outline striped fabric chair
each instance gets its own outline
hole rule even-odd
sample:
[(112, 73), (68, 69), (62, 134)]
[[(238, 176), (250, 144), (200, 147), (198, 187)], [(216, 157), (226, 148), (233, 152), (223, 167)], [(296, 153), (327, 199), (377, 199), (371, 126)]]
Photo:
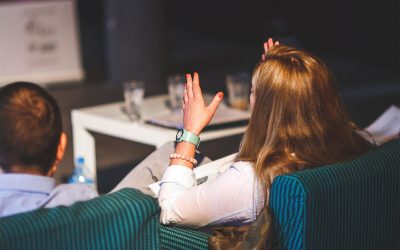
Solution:
[[(294, 173), (277, 177), (272, 186), (270, 200), (282, 249), (400, 249), (400, 139), (386, 144), (352, 161)], [(90, 201), (81, 202), (69, 207), (61, 207), (50, 209), (44, 209), (0, 219), (0, 249), (207, 249), (208, 235), (199, 231), (163, 226), (159, 226), (159, 209), (156, 201), (134, 189), (125, 189), (118, 192), (100, 197)]]
[(77, 203), (69, 207), (62, 206), (50, 209), (40, 209), (35, 211), (7, 217), (0, 219), (0, 249), (5, 250), (29, 249), (36, 250), (50, 249), (54, 250), (87, 249), (159, 249), (160, 244), (159, 229), (159, 209), (155, 200), (134, 189), (124, 189), (115, 193), (101, 196), (93, 200)]
[(400, 139), (383, 145), (376, 149), (356, 159), (351, 161), (280, 176), (274, 180), (271, 190), (270, 204), (273, 212), (282, 249), (318, 249), (331, 250), (344, 249), (359, 250), (372, 249), (389, 250), (400, 249)]

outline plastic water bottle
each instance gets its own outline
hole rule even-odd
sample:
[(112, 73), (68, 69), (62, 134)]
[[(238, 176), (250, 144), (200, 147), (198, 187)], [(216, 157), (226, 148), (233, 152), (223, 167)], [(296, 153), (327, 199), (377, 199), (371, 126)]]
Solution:
[(81, 183), (86, 184), (94, 188), (95, 188), (95, 183), (93, 174), (91, 172), (85, 164), (85, 161), (83, 157), (78, 157), (76, 160), (74, 172), (69, 180), (69, 183)]

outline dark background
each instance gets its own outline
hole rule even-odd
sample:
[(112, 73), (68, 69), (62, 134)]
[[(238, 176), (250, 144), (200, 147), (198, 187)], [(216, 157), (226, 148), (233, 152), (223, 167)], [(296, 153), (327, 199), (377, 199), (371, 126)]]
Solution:
[[(262, 41), (271, 36), (290, 45), (305, 49), (321, 57), (326, 58), (337, 58), (373, 69), (386, 71), (385, 81), (399, 81), (399, 1), (320, 1), (314, 0), (296, 1), (292, 0), (280, 1), (229, 1), (225, 0), (213, 1), (207, 0), (199, 2), (165, 1), (151, 1), (155, 4), (147, 4), (143, 1), (127, 0), (79, 0), (78, 5), (83, 62), (86, 70), (88, 83), (103, 80), (110, 80), (110, 67), (106, 55), (107, 45), (107, 22), (111, 15), (118, 16), (121, 26), (134, 26), (138, 22), (137, 13), (147, 11), (158, 23), (141, 23), (144, 39), (149, 38), (144, 35), (156, 27), (160, 33), (157, 37), (162, 52), (160, 56), (164, 71), (163, 75), (178, 72), (185, 72), (204, 69), (214, 66), (212, 61), (219, 60), (218, 65), (228, 69), (231, 63), (234, 71), (237, 61), (249, 60), (243, 63), (243, 70), (250, 70), (256, 63), (262, 50)], [(370, 78), (361, 76), (370, 72), (351, 72), (353, 79), (361, 81)], [(135, 44), (132, 42), (121, 45), (127, 50)], [(333, 68), (333, 72), (341, 69)]]

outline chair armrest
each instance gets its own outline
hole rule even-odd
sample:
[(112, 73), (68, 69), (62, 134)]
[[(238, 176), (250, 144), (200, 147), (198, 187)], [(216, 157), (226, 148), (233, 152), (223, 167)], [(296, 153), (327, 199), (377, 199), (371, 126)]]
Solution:
[(208, 239), (210, 235), (204, 232), (193, 230), (175, 227), (169, 227), (160, 225), (160, 233), (161, 243), (162, 249), (181, 250), (191, 249), (194, 250), (208, 249)]

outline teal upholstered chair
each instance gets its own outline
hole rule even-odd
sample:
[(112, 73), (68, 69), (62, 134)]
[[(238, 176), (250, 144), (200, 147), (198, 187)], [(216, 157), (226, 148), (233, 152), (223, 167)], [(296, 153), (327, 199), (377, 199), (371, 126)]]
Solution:
[[(400, 249), (400, 139), (386, 144), (352, 161), (299, 172), (277, 177), (272, 185), (270, 201), (282, 249)], [(0, 219), (0, 249), (206, 249), (209, 235), (197, 231), (159, 225), (159, 209), (155, 200), (133, 189), (125, 189), (118, 192), (100, 197), (90, 201), (81, 202), (69, 207), (61, 207), (50, 209), (44, 209)]]
[(118, 192), (100, 197), (89, 201), (79, 202), (69, 207), (62, 206), (50, 209), (40, 209), (35, 211), (7, 217), (0, 219), (0, 249), (8, 249), (12, 250), (21, 249), (55, 249), (94, 249), (158, 249), (160, 244), (159, 233), (159, 211), (157, 203), (137, 190), (131, 189), (125, 189)]
[(273, 182), (270, 200), (282, 249), (374, 249), (400, 249), (400, 139), (386, 144), (354, 160), (314, 169), (290, 174), (277, 177)]

